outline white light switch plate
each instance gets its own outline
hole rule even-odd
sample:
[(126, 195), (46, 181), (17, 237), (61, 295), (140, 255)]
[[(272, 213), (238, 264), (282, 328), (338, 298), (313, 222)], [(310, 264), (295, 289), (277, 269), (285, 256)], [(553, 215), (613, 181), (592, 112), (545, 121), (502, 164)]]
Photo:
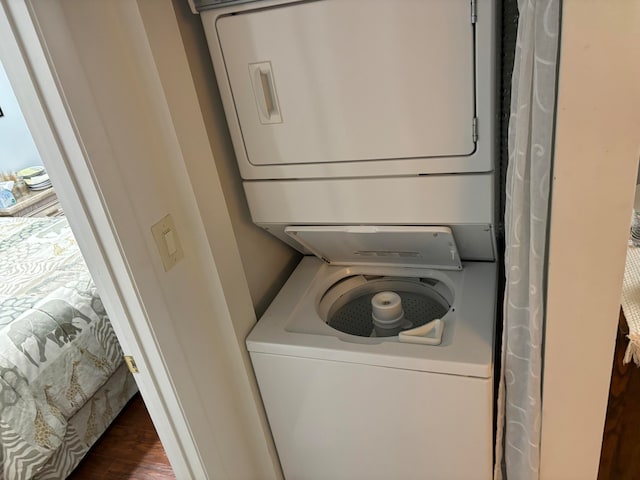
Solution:
[(184, 257), (184, 253), (182, 249), (176, 229), (171, 216), (168, 214), (150, 228), (160, 255), (163, 265), (165, 271), (169, 271), (174, 265)]

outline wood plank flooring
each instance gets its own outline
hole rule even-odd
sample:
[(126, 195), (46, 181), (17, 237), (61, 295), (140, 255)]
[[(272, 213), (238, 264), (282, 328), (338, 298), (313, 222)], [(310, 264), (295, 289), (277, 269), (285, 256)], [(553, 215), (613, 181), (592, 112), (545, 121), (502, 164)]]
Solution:
[(615, 351), (606, 418), (603, 437), (598, 480), (640, 480), (640, 369), (633, 363), (623, 365), (623, 360), (628, 341), (626, 336), (628, 332), (626, 322), (621, 311)]
[(174, 474), (140, 395), (138, 393), (129, 403), (74, 471), (67, 479), (75, 480), (176, 480)]

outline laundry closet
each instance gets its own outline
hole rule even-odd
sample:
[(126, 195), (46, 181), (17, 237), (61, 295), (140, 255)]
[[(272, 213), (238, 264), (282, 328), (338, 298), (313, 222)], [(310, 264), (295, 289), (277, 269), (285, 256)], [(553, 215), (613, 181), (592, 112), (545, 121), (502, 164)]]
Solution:
[(195, 1), (201, 14), (252, 221), (305, 256), (247, 338), (247, 345), (285, 478), (425, 478), (492, 478), (494, 339), (497, 281), (495, 220), (496, 112), (496, 8), (494, 0), (312, 0)]

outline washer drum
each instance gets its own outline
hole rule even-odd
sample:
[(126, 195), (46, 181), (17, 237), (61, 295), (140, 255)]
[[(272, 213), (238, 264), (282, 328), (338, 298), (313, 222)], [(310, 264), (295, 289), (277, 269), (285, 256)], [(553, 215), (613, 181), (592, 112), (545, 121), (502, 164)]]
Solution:
[[(442, 283), (431, 279), (395, 278), (384, 277), (366, 281), (352, 288), (346, 287), (344, 293), (340, 294), (329, 307), (325, 321), (331, 327), (341, 332), (362, 337), (381, 336), (393, 336), (398, 334), (382, 335), (374, 329), (372, 300), (375, 295), (382, 292), (393, 292), (400, 297), (405, 320), (402, 330), (414, 329), (437, 319), (441, 319), (451, 308), (451, 303), (438, 290), (442, 291), (444, 287), (447, 291), (442, 293), (450, 293)], [(332, 290), (339, 289), (347, 282), (353, 283), (353, 276), (335, 285), (326, 293), (320, 303), (334, 299), (336, 294)]]

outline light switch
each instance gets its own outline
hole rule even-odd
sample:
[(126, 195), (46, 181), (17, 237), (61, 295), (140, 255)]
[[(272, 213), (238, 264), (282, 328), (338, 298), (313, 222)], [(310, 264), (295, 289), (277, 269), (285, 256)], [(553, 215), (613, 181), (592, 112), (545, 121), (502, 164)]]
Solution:
[(167, 251), (168, 255), (173, 255), (176, 253), (177, 249), (175, 239), (174, 231), (173, 230), (169, 230), (165, 232), (164, 233), (164, 238)]
[(168, 271), (180, 260), (184, 257), (184, 255), (174, 223), (170, 215), (167, 215), (151, 227), (152, 233), (165, 270)]

